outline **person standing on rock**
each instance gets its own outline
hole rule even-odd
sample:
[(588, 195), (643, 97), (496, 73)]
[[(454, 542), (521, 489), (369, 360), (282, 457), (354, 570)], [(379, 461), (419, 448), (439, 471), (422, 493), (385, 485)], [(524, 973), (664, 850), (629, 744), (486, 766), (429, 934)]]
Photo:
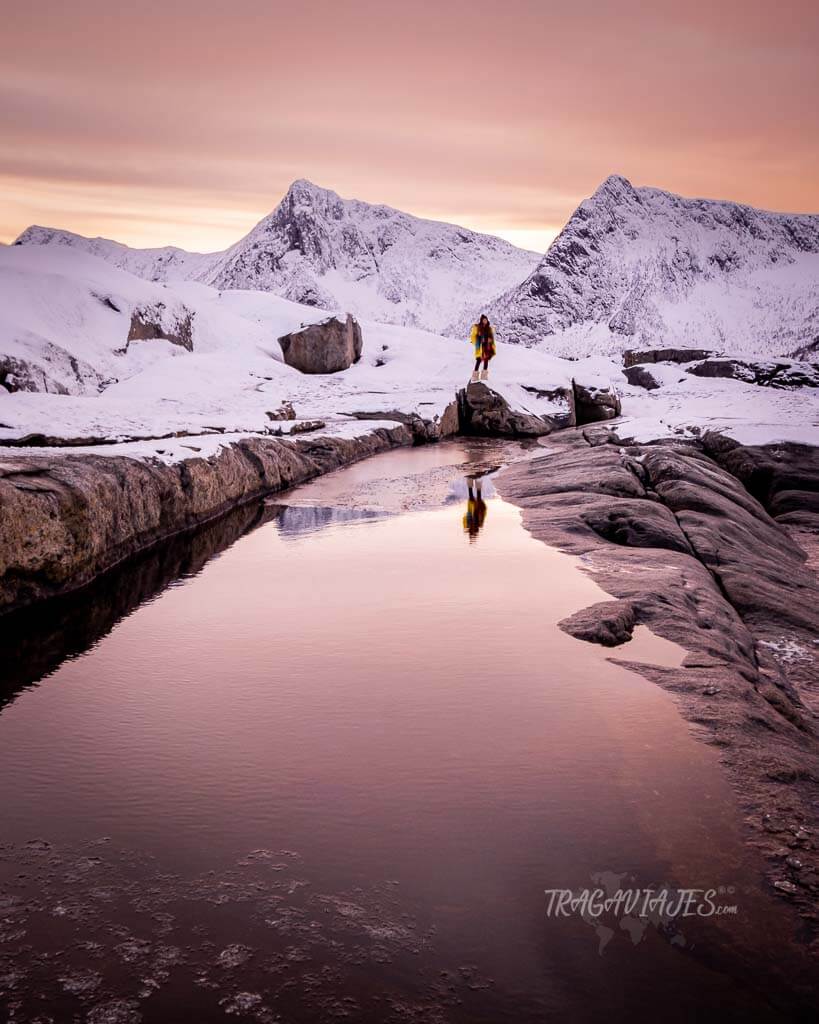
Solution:
[[(494, 330), (487, 316), (483, 313), (478, 322), (472, 325), (471, 332), (471, 339), (474, 348), (475, 364), (470, 383), (488, 379), (488, 370), (489, 362), (496, 352)], [(481, 363), (483, 363), (483, 368), (481, 371)]]

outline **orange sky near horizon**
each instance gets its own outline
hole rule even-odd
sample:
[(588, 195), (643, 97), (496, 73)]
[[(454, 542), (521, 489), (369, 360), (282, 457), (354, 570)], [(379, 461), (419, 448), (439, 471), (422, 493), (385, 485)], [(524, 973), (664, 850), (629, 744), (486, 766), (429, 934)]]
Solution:
[(550, 0), (444, 0), (398, 4), (387, 1), (167, 0), (155, 11), (115, 5), (108, 0), (35, 0), (5, 11), (0, 54), (0, 241), (10, 241), (29, 224), (38, 223), (142, 245), (175, 244), (198, 250), (220, 249), (239, 238), (276, 205), (292, 180), (302, 176), (342, 194), (502, 235), (522, 245), (542, 251), (579, 202), (611, 173), (687, 195), (732, 199), (773, 210), (819, 211), (819, 5), (815, 1), (675, 0), (558, 3)]

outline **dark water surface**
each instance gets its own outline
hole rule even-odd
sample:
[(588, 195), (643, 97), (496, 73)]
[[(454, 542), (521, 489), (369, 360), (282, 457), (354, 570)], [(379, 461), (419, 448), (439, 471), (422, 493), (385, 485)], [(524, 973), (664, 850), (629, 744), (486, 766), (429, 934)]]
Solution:
[[(0, 1004), (9, 1020), (129, 1024), (186, 1020), (456, 1022), (647, 1020), (794, 1020), (804, 994), (789, 954), (791, 933), (741, 842), (741, 816), (712, 749), (694, 740), (665, 692), (556, 628), (557, 621), (604, 596), (575, 561), (532, 539), (486, 478), (468, 503), (468, 479), (521, 452), (493, 445), (452, 444), (377, 457), (230, 518), (146, 556), (82, 595), (3, 626), (5, 705), (0, 716), (0, 776), (3, 781), (0, 885)], [(603, 921), (548, 917), (545, 890), (617, 886), (721, 889), (715, 900), (738, 913), (664, 922), (611, 914)], [(684, 652), (644, 631), (620, 656), (676, 665)]]

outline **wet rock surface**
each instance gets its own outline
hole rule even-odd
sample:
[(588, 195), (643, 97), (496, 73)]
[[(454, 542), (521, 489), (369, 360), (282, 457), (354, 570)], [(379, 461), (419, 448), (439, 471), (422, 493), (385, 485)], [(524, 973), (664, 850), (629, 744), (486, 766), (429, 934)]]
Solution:
[(75, 589), (118, 563), (163, 538), (198, 525), (253, 497), (290, 487), (376, 452), (412, 443), (412, 432), (401, 423), (392, 428), (381, 426), (352, 439), (321, 437), (290, 440), (250, 436), (207, 458), (193, 458), (171, 465), (122, 457), (79, 455), (5, 457), (0, 463), (0, 612)]
[[(594, 605), (560, 624), (573, 635), (608, 645), (624, 642), (634, 620), (690, 651), (680, 669), (622, 662), (671, 691), (698, 735), (718, 748), (746, 811), (750, 839), (768, 861), (770, 891), (799, 908), (815, 941), (819, 930), (819, 738), (817, 731), (819, 660), (819, 586), (802, 541), (809, 536), (802, 512), (793, 513), (791, 493), (814, 494), (816, 452), (793, 445), (750, 449), (711, 434), (701, 445), (667, 443), (619, 446), (608, 436), (565, 432), (540, 442), (544, 454), (506, 468), (496, 480), (501, 494), (523, 508), (524, 524), (535, 537), (582, 558), (590, 575), (617, 600)], [(798, 514), (799, 532), (787, 527), (788, 516)], [(773, 519), (779, 500), (790, 510)]]
[(559, 623), (560, 628), (576, 638), (608, 646), (616, 646), (631, 640), (636, 622), (636, 615), (633, 605), (628, 601), (602, 602), (580, 611)]
[(618, 501), (611, 507), (603, 508), (595, 506), (582, 512), (580, 517), (600, 536), (614, 543), (631, 547), (664, 548), (691, 554), (691, 546), (674, 515), (669, 509), (659, 504), (646, 505), (644, 501), (630, 501), (625, 498)]
[(361, 358), (363, 347), (362, 333), (359, 323), (348, 313), (344, 322), (334, 317), (278, 338), (285, 363), (305, 373), (312, 374), (322, 374), (338, 372), (347, 369)]

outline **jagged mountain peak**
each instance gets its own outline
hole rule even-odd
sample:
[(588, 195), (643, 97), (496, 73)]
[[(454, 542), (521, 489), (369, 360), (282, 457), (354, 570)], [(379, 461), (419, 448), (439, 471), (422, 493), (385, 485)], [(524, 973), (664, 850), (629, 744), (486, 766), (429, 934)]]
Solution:
[(618, 174), (611, 174), (599, 185), (588, 201), (592, 201), (598, 197), (611, 196), (616, 198), (631, 197), (636, 194), (635, 188), (632, 184), (625, 176)]
[(497, 238), (339, 195), (304, 178), (294, 180), (275, 209), (225, 252), (198, 255), (171, 247), (143, 250), (37, 226), (25, 230), (18, 243), (74, 245), (138, 276), (157, 281), (191, 279), (222, 289), (266, 290), (295, 301), (382, 322), (419, 327), (461, 337), (478, 314), (486, 309), (504, 340), (547, 347), (562, 355), (609, 353), (629, 347), (683, 346), (757, 355), (788, 355), (814, 345), (819, 334), (819, 216), (767, 212), (733, 202), (685, 197), (656, 188), (634, 185), (622, 175), (612, 174), (580, 204), (542, 259)]
[(774, 213), (728, 201), (688, 198), (656, 188), (634, 186), (622, 176), (612, 175), (578, 207), (534, 271), (523, 282), (497, 299), (490, 311), (503, 337), (527, 345), (542, 344), (563, 355), (611, 352), (638, 345), (642, 347), (678, 345), (763, 355), (789, 355), (819, 335), (819, 216)]
[(20, 244), (64, 244), (82, 248), (138, 276), (157, 281), (192, 279), (223, 290), (242, 289), (269, 291), (294, 301), (335, 311), (349, 311), (363, 318), (446, 333), (459, 330), (460, 320), (473, 318), (490, 300), (524, 278), (538, 262), (538, 254), (519, 249), (507, 241), (453, 225), (422, 219), (387, 206), (342, 197), (301, 177), (293, 181), (276, 207), (236, 243), (220, 253), (196, 254), (173, 248), (139, 250), (101, 239), (89, 239), (52, 229), (29, 229), (19, 238)]

